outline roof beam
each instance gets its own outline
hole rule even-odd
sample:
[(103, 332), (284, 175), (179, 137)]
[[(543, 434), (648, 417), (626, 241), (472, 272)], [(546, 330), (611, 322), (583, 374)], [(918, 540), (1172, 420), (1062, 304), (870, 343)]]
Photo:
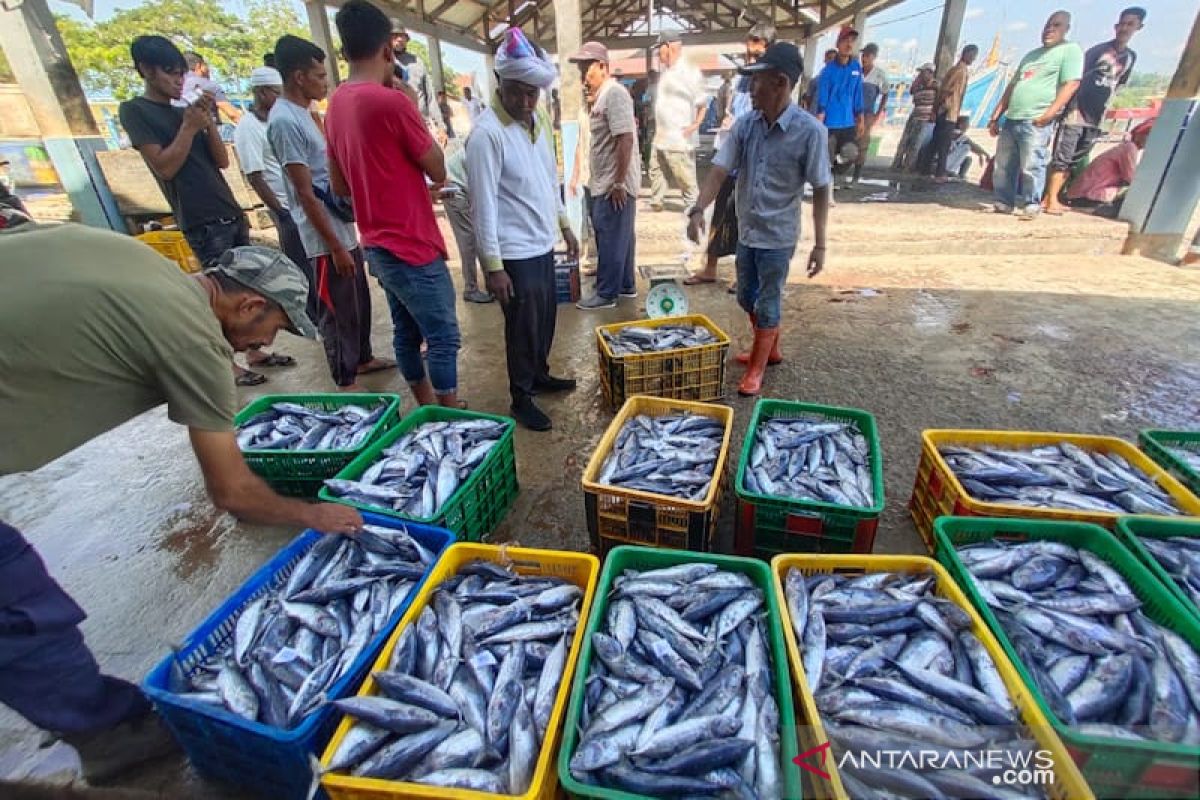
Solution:
[[(419, 14), (409, 10), (403, 2), (388, 2), (388, 0), (371, 0), (389, 16), (404, 25), (406, 29), (430, 36), (434, 36), (445, 42), (477, 52), (486, 53), (489, 49), (487, 43), (468, 29), (459, 28), (446, 23), (423, 17)], [(325, 5), (335, 9), (341, 6), (341, 0), (323, 0)]]
[[(684, 45), (731, 44), (744, 42), (745, 32), (742, 28), (730, 28), (724, 30), (695, 33), (686, 33), (682, 35)], [(641, 35), (643, 36), (613, 36), (599, 37), (598, 41), (611, 49), (636, 49), (649, 47), (657, 40), (657, 36)], [(790, 26), (778, 29), (777, 34), (779, 39), (798, 40), (805, 38), (808, 30), (805, 26)]]

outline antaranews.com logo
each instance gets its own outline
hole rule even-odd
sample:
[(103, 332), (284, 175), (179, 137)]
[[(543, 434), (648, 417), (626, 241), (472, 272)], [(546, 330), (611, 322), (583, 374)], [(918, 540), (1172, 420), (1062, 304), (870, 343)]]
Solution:
[[(837, 769), (866, 770), (879, 770), (917, 773), (944, 770), (990, 775), (990, 783), (999, 786), (1049, 786), (1055, 782), (1053, 753), (1046, 750), (1028, 750), (984, 749), (968, 751), (924, 750), (879, 750), (845, 751), (835, 761)], [(832, 777), (826, 767), (830, 754), (831, 743), (827, 741), (798, 755), (793, 761), (797, 766), (828, 781)]]

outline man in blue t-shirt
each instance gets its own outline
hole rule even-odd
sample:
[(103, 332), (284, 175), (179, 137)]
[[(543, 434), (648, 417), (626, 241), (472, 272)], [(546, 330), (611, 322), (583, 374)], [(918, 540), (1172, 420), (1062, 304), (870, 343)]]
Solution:
[[(858, 158), (856, 141), (862, 136), (864, 123), (863, 80), (861, 63), (854, 56), (854, 49), (860, 33), (848, 25), (840, 31), (837, 42), (837, 57), (824, 67), (819, 77), (816, 99), (816, 116), (829, 130), (830, 163), (835, 165), (835, 172), (843, 171)], [(852, 145), (840, 160), (842, 167), (837, 167), (842, 149)]]

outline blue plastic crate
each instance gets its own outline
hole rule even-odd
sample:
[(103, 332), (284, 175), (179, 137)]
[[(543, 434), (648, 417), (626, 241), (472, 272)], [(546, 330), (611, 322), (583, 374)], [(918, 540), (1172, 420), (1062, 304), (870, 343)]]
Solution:
[[(282, 585), (301, 558), (323, 535), (311, 530), (300, 535), (260, 569), (186, 638), (177, 656), (168, 656), (147, 675), (142, 687), (187, 754), (195, 769), (206, 777), (237, 786), (240, 790), (273, 800), (307, 799), (313, 779), (309, 756), (321, 752), (339, 721), (329, 705), (317, 710), (292, 729), (282, 730), (242, 718), (222, 708), (183, 698), (167, 690), (171, 660), (177, 657), (184, 672), (189, 675), (214, 651), (221, 648), (233, 634), (237, 614), (270, 589)], [(354, 694), (391, 633), (428, 576), (428, 570), (382, 629), (378, 632), (344, 676), (332, 686), (327, 696), (333, 700)], [(390, 528), (403, 528), (438, 556), (456, 539), (450, 531), (365, 512), (363, 516), (368, 523)]]

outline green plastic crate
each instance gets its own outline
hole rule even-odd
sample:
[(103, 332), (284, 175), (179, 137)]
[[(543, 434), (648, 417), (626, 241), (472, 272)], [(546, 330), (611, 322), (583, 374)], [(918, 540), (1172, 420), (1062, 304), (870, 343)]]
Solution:
[(1117, 537), (1160, 581), (1163, 586), (1200, 622), (1200, 610), (1188, 595), (1171, 577), (1167, 571), (1148, 550), (1140, 543), (1139, 538), (1165, 539), (1171, 537), (1183, 536), (1200, 538), (1200, 520), (1189, 519), (1169, 520), (1156, 517), (1131, 516), (1122, 518), (1118, 521), (1115, 531)]
[(313, 394), (280, 394), (264, 395), (251, 402), (236, 415), (234, 421), (235, 428), (279, 402), (290, 402), (325, 411), (330, 411), (349, 405), (373, 407), (382, 400), (388, 403), (388, 408), (364, 441), (357, 448), (331, 451), (301, 450), (262, 450), (242, 451), (245, 460), (251, 470), (261, 477), (280, 494), (296, 497), (316, 497), (326, 479), (334, 477), (383, 434), (398, 422), (401, 402), (399, 395), (375, 393), (317, 393)]
[(357, 457), (335, 476), (339, 479), (356, 480), (377, 460), (381, 452), (410, 430), (428, 422), (482, 419), (503, 423), (506, 429), (498, 443), (434, 517), (425, 518), (402, 514), (391, 509), (343, 500), (324, 487), (319, 492), (320, 499), (350, 505), (360, 509), (407, 519), (453, 531), (460, 541), (483, 541), (503, 519), (519, 490), (516, 469), (514, 443), (515, 422), (507, 417), (437, 406), (421, 406), (400, 420), (398, 424)]
[(993, 632), (1049, 721), (1076, 761), (1094, 793), (1101, 798), (1194, 798), (1200, 795), (1200, 748), (1164, 742), (1138, 742), (1080, 734), (1061, 722), (1050, 709), (1005, 632), (978, 591), (973, 577), (958, 556), (955, 547), (1001, 538), (1012, 541), (1052, 540), (1091, 551), (1120, 573), (1143, 604), (1142, 611), (1153, 620), (1172, 629), (1200, 652), (1200, 625), (1138, 560), (1106, 529), (1087, 523), (990, 518), (940, 517), (933, 523), (937, 558), (949, 570)]
[(1167, 449), (1170, 445), (1192, 451), (1200, 452), (1200, 431), (1180, 431), (1156, 429), (1147, 429), (1140, 432), (1138, 442), (1140, 448), (1157, 463), (1180, 481), (1194, 494), (1200, 497), (1200, 475)]
[[(872, 553), (879, 517), (885, 505), (881, 446), (874, 417), (868, 412), (858, 409), (761, 398), (755, 405), (736, 471), (735, 487), (738, 503), (734, 551), (743, 556), (753, 555), (767, 560), (780, 553), (803, 552), (830, 553)], [(854, 422), (867, 440), (870, 452), (869, 461), (873, 484), (874, 504), (868, 508), (847, 507), (827, 502), (781, 498), (752, 492), (744, 488), (744, 478), (755, 442), (755, 432), (761, 423), (770, 419), (793, 419), (813, 415), (841, 422)]]
[(784, 795), (789, 800), (802, 798), (799, 770), (792, 760), (798, 755), (797, 730), (786, 647), (782, 626), (782, 614), (775, 597), (770, 569), (765, 563), (752, 559), (675, 550), (634, 546), (619, 546), (609, 552), (599, 579), (573, 680), (571, 699), (564, 725), (558, 763), (560, 784), (570, 797), (598, 798), (602, 800), (648, 800), (644, 796), (617, 789), (585, 784), (575, 779), (568, 766), (579, 742), (579, 727), (593, 653), (591, 640), (605, 619), (613, 582), (626, 569), (642, 570), (664, 568), (683, 563), (711, 562), (724, 570), (746, 574), (763, 593), (767, 616), (767, 632), (774, 676), (775, 694), (780, 714), (781, 735), (780, 748)]

